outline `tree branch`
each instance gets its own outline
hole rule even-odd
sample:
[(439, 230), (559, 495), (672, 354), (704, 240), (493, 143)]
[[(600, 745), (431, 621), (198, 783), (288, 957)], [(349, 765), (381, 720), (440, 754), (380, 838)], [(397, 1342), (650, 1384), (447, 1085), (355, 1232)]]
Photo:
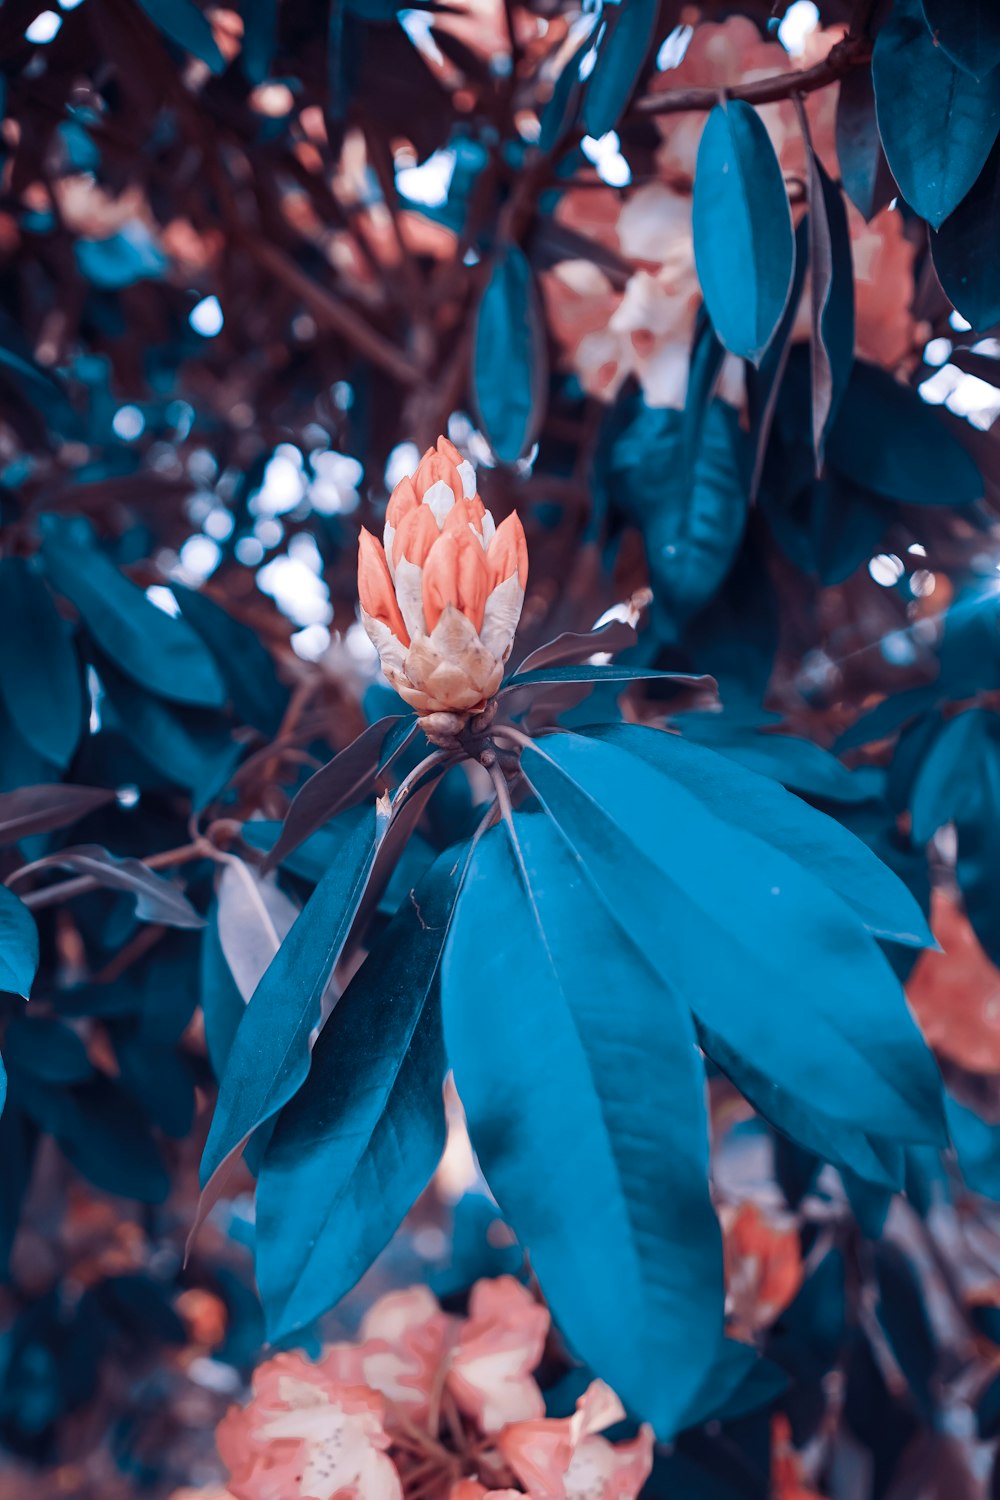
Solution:
[(721, 89), (710, 87), (671, 90), (646, 96), (636, 101), (632, 107), (632, 113), (643, 116), (695, 111), (709, 111), (723, 99), (737, 99), (750, 104), (765, 104), (818, 90), (838, 80), (856, 67), (869, 64), (872, 53), (872, 41), (863, 29), (850, 34), (835, 45), (824, 60), (807, 69), (786, 72)]

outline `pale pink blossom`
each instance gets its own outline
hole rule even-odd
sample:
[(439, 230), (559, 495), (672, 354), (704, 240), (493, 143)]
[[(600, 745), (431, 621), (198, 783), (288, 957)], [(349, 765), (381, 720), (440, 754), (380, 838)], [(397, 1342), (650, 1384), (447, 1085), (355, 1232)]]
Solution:
[(399, 1473), (387, 1453), (391, 1440), (386, 1432), (382, 1396), (361, 1385), (346, 1385), (332, 1379), (327, 1370), (297, 1354), (282, 1353), (265, 1363), (255, 1372), (252, 1401), (246, 1408), (232, 1407), (217, 1431), (218, 1451), (230, 1470), (229, 1488), (236, 1500), (367, 1500), (403, 1500)]
[(626, 1415), (616, 1395), (602, 1381), (594, 1381), (577, 1403), (576, 1413), (570, 1418), (529, 1421), (508, 1425), (499, 1435), (497, 1447), (510, 1468), (534, 1500), (635, 1500), (649, 1475), (653, 1456), (653, 1430), (644, 1425), (632, 1441), (614, 1444), (598, 1434)]
[(532, 1373), (540, 1362), (550, 1323), (549, 1313), (514, 1277), (502, 1276), (492, 1280), (480, 1280), (471, 1291), (468, 1318), (463, 1324), (450, 1360), (448, 1386), (461, 1409), (474, 1419), (484, 1433), (496, 1432), (506, 1424), (541, 1417), (545, 1409), (543, 1397)]

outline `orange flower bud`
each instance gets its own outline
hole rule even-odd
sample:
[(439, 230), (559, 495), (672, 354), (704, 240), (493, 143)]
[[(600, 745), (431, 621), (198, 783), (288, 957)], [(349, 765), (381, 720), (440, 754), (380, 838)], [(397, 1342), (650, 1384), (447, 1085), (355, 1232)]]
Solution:
[(464, 499), (464, 491), (461, 478), (454, 463), (432, 449), (423, 458), (413, 478), (414, 489), (419, 500), (423, 501), (428, 490), (438, 482), (443, 482), (450, 487), (456, 500)]
[(464, 499), (457, 501), (447, 516), (442, 530), (446, 533), (472, 530), (481, 537), (483, 519), (486, 512), (482, 502), (477, 496), (473, 499)]
[(366, 528), (362, 528), (359, 537), (358, 589), (362, 607), (375, 620), (386, 626), (399, 641), (408, 646), (410, 640), (399, 607), (382, 545)]
[(389, 500), (386, 513), (386, 522), (394, 528), (398, 528), (404, 516), (418, 507), (419, 502), (411, 477), (407, 475), (396, 484)]
[(432, 546), (440, 539), (441, 531), (430, 509), (418, 504), (416, 508), (406, 512), (395, 533), (392, 546), (392, 554), (394, 567), (404, 557), (411, 562), (423, 567)]
[(489, 584), (491, 589), (503, 582), (516, 572), (522, 589), (526, 587), (528, 572), (527, 546), (522, 524), (516, 513), (512, 513), (498, 527), (487, 553)]
[(428, 631), (433, 631), (446, 607), (453, 605), (478, 631), (482, 625), (489, 585), (486, 561), (481, 544), (467, 531), (442, 533), (428, 555), (423, 574), (423, 608)]
[(437, 439), (436, 451), (442, 458), (452, 463), (457, 467), (463, 463), (463, 455), (448, 438), (442, 435)]

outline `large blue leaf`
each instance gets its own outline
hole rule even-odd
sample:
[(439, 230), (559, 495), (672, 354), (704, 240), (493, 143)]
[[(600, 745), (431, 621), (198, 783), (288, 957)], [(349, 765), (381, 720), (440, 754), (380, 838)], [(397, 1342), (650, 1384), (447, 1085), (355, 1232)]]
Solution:
[(280, 1337), (320, 1316), (353, 1286), (390, 1238), (435, 1169), (445, 1142), (442, 1092), (445, 1064), (436, 978), (468, 852), (445, 852), (409, 895), (342, 996), (316, 1044), (307, 1081), (279, 1117), (258, 1177), (256, 1271), (272, 1339)]
[(838, 1121), (890, 1139), (937, 1143), (943, 1139), (940, 1079), (886, 959), (851, 910), (803, 865), (732, 822), (725, 822), (678, 777), (667, 778), (640, 759), (597, 739), (558, 733), (526, 753), (524, 770), (571, 839), (622, 926), (641, 944), (649, 960), (707, 1026), (780, 1087)]
[(587, 82), (582, 114), (585, 133), (598, 138), (615, 128), (634, 90), (653, 41), (659, 10), (659, 0), (619, 0), (602, 7), (605, 27), (598, 44), (595, 64)]
[(202, 1179), (205, 1183), (243, 1146), (253, 1131), (270, 1119), (292, 1098), (306, 1077), (309, 1067), (310, 1035), (321, 1019), (321, 999), (342, 951), (366, 889), (380, 840), (375, 811), (363, 807), (353, 817), (354, 828), (338, 862), (325, 873), (264, 975), (245, 1010), (230, 1047), (202, 1163)]
[(477, 843), (458, 905), (444, 966), (443, 1004), (448, 1052), (479, 1159), (502, 1212), (527, 1250), (555, 1315), (573, 1349), (664, 1436), (677, 1428), (716, 1353), (721, 1317), (720, 1238), (708, 1194), (704, 1077), (689, 1016), (612, 920), (581, 864), (549, 820), (539, 813), (514, 813), (512, 827), (494, 827)]
[[(783, 789), (781, 785), (713, 751), (655, 729), (632, 725), (607, 725), (594, 728), (587, 734), (638, 756), (695, 796), (713, 815), (782, 852), (828, 886), (854, 910), (875, 936), (914, 946), (932, 945), (934, 940), (919, 905), (902, 881), (858, 838), (834, 820)], [(672, 785), (658, 789), (661, 797), (672, 795)]]
[(705, 300), (715, 331), (728, 350), (758, 364), (780, 321), (790, 294), (794, 268), (794, 240), (790, 208), (781, 169), (763, 121), (752, 107), (738, 100), (716, 106), (708, 118), (698, 151), (693, 200), (693, 230), (696, 265)]
[(937, 230), (978, 179), (1000, 129), (1000, 72), (991, 72), (980, 80), (956, 64), (927, 28), (917, 0), (899, 1), (878, 34), (872, 64), (879, 128), (890, 167), (906, 201)]
[(945, 221), (931, 242), (934, 267), (944, 290), (959, 312), (977, 331), (991, 329), (1000, 319), (1000, 259), (993, 250), (1000, 234), (1000, 145), (995, 145), (982, 171), (970, 191)]
[(924, 16), (936, 43), (961, 67), (978, 77), (983, 77), (1000, 64), (1000, 12), (994, 0), (922, 0)]

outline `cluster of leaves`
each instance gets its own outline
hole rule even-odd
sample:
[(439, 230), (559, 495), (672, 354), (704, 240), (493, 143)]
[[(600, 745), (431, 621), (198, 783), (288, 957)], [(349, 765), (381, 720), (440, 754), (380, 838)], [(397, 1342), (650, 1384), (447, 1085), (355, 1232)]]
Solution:
[[(485, 1178), (548, 1297), (570, 1356), (612, 1382), (632, 1412), (678, 1442), (659, 1454), (650, 1493), (741, 1500), (766, 1493), (771, 1412), (780, 1404), (824, 1480), (859, 1498), (972, 1483), (953, 1408), (973, 1405), (984, 1442), (998, 1435), (994, 1312), (965, 1295), (993, 1266), (944, 1244), (940, 1223), (988, 1225), (1000, 1177), (994, 1082), (948, 1064), (945, 1091), (899, 988), (929, 934), (930, 884), (953, 883), (983, 950), (1000, 966), (1000, 625), (992, 589), (996, 441), (922, 399), (924, 342), (948, 339), (950, 367), (997, 386), (1000, 29), (986, 0), (821, 5), (822, 23), (847, 29), (819, 63), (799, 73), (672, 90), (660, 49), (737, 10), (766, 30), (783, 6), (654, 3), (397, 6), (386, 1), (243, 0), (238, 14), (186, 0), (84, 0), (40, 43), (37, 3), (7, 0), (2, 17), (5, 170), (0, 188), (0, 972), (6, 1101), (0, 1124), (0, 1249), (7, 1271), (0, 1433), (7, 1449), (46, 1466), (100, 1448), (140, 1486), (180, 1482), (135, 1434), (167, 1400), (161, 1371), (140, 1414), (121, 1392), (187, 1336), (173, 1308), (205, 1286), (227, 1306), (231, 1334), (218, 1360), (245, 1369), (258, 1336), (240, 1277), (226, 1270), (215, 1201), (257, 1184), (254, 1260), (270, 1338), (300, 1339), (367, 1271), (432, 1178), (446, 1137), (441, 1082), (452, 1068)], [(473, 449), (491, 507), (521, 510), (532, 554), (528, 606), (495, 727), (460, 754), (433, 753), (348, 647), (355, 614), (354, 519), (381, 523), (387, 462), (401, 439), (428, 442), (448, 426)], [(602, 408), (560, 349), (543, 291), (553, 266), (583, 260), (620, 290), (629, 265), (560, 215), (573, 189), (606, 195), (586, 152), (613, 130), (636, 185), (656, 178), (657, 119), (704, 120), (691, 193), (692, 257), (704, 303), (689, 341), (685, 407), (657, 407), (632, 379)], [(722, 1245), (715, 1210), (749, 1137), (766, 1144), (808, 1262), (802, 1291), (753, 1352), (725, 1337)], [(919, 340), (892, 370), (857, 357), (848, 202), (869, 221), (894, 198), (913, 253)], [(144, 1216), (146, 1259), (84, 1272), (68, 1253), (32, 1273), (30, 1247), (105, 1193)], [(319, 661), (293, 653), (262, 565), (308, 557), (337, 635)], [(789, 183), (766, 126), (768, 104), (796, 97), (806, 180)], [(808, 95), (837, 88), (837, 176), (810, 133)], [(407, 195), (408, 169), (446, 154), (450, 181), (433, 208)], [(199, 1231), (184, 1270), (178, 1245), (196, 1218), (192, 1173), (216, 1082)], [(587, 628), (609, 605), (649, 588), (645, 628)], [(296, 495), (263, 502), (279, 446), (296, 454)], [(746, 409), (722, 399), (721, 373), (737, 358)], [(192, 538), (212, 551), (212, 585), (186, 560)], [(487, 1268), (456, 1253), (449, 1292)], [(928, 1310), (928, 1265), (944, 1285), (946, 1316)], [(99, 1406), (107, 1422), (81, 1442), (72, 1423)], [(880, 547), (895, 583), (882, 589), (865, 566)], [(710, 1190), (709, 1117), (721, 1152)]]

